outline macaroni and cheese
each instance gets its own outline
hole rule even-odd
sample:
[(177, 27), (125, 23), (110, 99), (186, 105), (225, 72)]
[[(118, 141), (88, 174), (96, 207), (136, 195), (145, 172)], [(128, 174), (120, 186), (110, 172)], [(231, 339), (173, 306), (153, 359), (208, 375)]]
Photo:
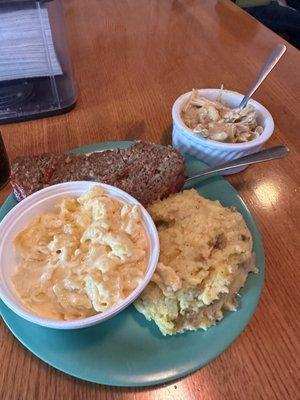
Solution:
[(145, 277), (148, 256), (148, 244), (146, 232), (143, 224), (140, 206), (124, 204), (113, 197), (109, 197), (103, 189), (96, 186), (87, 193), (78, 198), (67, 198), (62, 200), (58, 207), (58, 213), (49, 213), (38, 216), (14, 239), (19, 261), (18, 269), (12, 279), (17, 292), (26, 307), (41, 316), (53, 319), (69, 320), (87, 317), (104, 311), (118, 304), (134, 290)]

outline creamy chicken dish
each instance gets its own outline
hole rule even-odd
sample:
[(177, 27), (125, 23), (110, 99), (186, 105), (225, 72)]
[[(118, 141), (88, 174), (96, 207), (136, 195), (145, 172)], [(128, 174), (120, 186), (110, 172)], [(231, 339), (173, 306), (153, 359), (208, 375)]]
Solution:
[(238, 305), (236, 297), (240, 289), (245, 284), (249, 271), (256, 271), (252, 249), (252, 237), (241, 214), (234, 209), (224, 207), (218, 202), (205, 199), (192, 189), (171, 196), (150, 206), (148, 210), (157, 226), (160, 242), (160, 256), (158, 266), (151, 281), (135, 303), (135, 307), (149, 320), (153, 320), (164, 335), (170, 335), (182, 332), (186, 330), (206, 329), (223, 318), (223, 310), (236, 310)]
[(61, 320), (69, 320), (87, 317), (104, 311), (116, 305), (131, 293), (143, 279), (146, 272), (148, 256), (148, 241), (142, 218), (140, 206), (124, 204), (112, 197), (108, 196), (104, 190), (96, 186), (87, 193), (78, 198), (65, 198), (58, 206), (58, 212), (45, 214), (37, 217), (14, 239), (19, 263), (18, 268), (12, 279), (17, 294), (28, 309), (43, 317)]
[(211, 101), (201, 95), (197, 90), (193, 89), (192, 93), (188, 101), (181, 111), (181, 117), (185, 125), (193, 131), (193, 133), (204, 138), (220, 142), (235, 143), (241, 143), (253, 140), (263, 133), (263, 127), (259, 126), (257, 121), (256, 110), (251, 104), (242, 109), (234, 108), (230, 108), (219, 101)]

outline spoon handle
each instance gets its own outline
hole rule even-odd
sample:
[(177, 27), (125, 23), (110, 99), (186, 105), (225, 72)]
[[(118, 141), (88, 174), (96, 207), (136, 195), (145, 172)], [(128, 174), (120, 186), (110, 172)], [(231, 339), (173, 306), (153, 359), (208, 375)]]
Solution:
[(276, 146), (254, 153), (229, 162), (227, 162), (218, 166), (209, 168), (202, 172), (196, 175), (186, 179), (184, 186), (194, 183), (200, 178), (216, 173), (225, 171), (232, 168), (245, 166), (252, 164), (284, 157), (289, 153), (289, 149), (285, 146), (281, 145), (280, 146)]
[(282, 56), (286, 50), (286, 46), (282, 44), (278, 44), (273, 50), (267, 59), (259, 74), (256, 79), (251, 85), (248, 89), (239, 106), (240, 109), (244, 108), (253, 94), (264, 80), (277, 63)]

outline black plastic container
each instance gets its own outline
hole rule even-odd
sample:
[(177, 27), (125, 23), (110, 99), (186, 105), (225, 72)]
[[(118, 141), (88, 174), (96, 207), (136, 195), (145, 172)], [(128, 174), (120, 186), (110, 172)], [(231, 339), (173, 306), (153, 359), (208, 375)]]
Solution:
[(10, 166), (9, 161), (5, 147), (2, 137), (1, 132), (0, 133), (0, 189), (2, 188), (8, 183), (10, 175)]

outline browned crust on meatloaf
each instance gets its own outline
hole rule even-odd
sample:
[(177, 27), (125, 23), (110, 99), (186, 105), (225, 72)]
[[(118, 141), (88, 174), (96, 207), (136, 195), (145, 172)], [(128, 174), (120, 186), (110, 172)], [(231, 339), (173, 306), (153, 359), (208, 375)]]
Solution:
[(131, 146), (125, 149), (106, 150), (88, 155), (76, 154), (44, 154), (39, 156), (25, 157), (19, 157), (12, 162), (11, 169), (11, 183), (16, 197), (18, 201), (43, 188), (58, 183), (79, 180), (90, 180), (110, 184), (126, 191), (146, 206), (157, 200), (179, 191), (184, 183), (184, 159), (178, 151), (170, 146), (165, 146), (152, 143), (137, 142)]
[(42, 155), (27, 157), (19, 157), (14, 160), (11, 166), (11, 182), (16, 199), (20, 201), (34, 192), (46, 187), (51, 178), (55, 165), (55, 160), (57, 156), (53, 154), (42, 154)]

